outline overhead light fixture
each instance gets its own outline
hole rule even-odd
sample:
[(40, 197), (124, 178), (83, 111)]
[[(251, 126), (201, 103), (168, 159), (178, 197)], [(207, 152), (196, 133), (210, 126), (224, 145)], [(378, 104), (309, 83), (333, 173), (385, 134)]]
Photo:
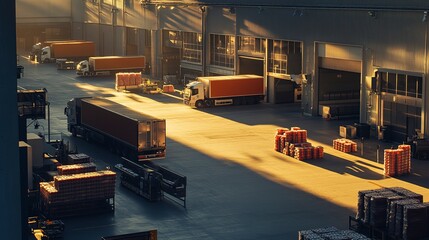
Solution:
[(161, 5), (157, 5), (156, 7), (158, 10), (161, 9), (162, 6)]
[(423, 13), (422, 22), (426, 22), (427, 21), (428, 11), (424, 11)]
[(170, 10), (176, 9), (175, 8), (175, 6), (170, 6)]
[(200, 6), (199, 8), (201, 12), (205, 12), (206, 11), (206, 7), (204, 6)]

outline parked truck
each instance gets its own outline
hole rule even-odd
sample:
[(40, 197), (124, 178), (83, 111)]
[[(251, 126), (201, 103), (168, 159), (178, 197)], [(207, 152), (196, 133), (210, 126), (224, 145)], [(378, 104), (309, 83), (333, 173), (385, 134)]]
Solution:
[(183, 96), (183, 102), (188, 105), (198, 108), (226, 105), (257, 104), (264, 96), (264, 79), (262, 76), (252, 75), (235, 75), (233, 76), (222, 76), (200, 77), (196, 78), (196, 80), (186, 85)]
[(77, 75), (83, 76), (110, 75), (119, 72), (127, 72), (143, 71), (145, 67), (145, 56), (105, 56), (103, 57), (91, 57), (87, 60), (81, 61), (77, 66), (76, 70)]
[(65, 62), (80, 61), (87, 58), (95, 55), (95, 43), (91, 41), (77, 41), (74, 40), (70, 41), (60, 41), (51, 43), (47, 46), (42, 48), (41, 51), (40, 62), (46, 63), (49, 62), (55, 62), (60, 63)]
[(148, 115), (133, 111), (124, 106), (104, 98), (90, 98), (76, 98), (72, 99), (68, 102), (64, 112), (67, 117), (68, 130), (74, 136), (80, 136), (89, 141), (99, 142), (110, 148), (114, 152), (133, 161), (139, 161), (164, 158), (166, 154), (166, 123), (165, 119), (159, 119)]

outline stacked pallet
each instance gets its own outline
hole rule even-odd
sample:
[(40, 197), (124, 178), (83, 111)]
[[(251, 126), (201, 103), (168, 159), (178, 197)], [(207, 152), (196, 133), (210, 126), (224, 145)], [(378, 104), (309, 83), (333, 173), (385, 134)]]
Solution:
[(141, 72), (123, 72), (121, 73), (116, 73), (115, 90), (119, 91), (120, 90), (126, 90), (139, 88), (143, 84), (143, 80), (141, 74)]
[(384, 175), (387, 176), (394, 176), (408, 174), (411, 172), (411, 146), (409, 145), (400, 145), (399, 144), (398, 149), (388, 149), (384, 150)]
[(340, 230), (334, 227), (328, 227), (326, 228), (320, 228), (316, 229), (306, 230), (299, 231), (298, 236), (299, 234), (299, 240), (369, 240), (371, 239), (363, 235), (358, 233), (351, 230)]
[(427, 229), (429, 222), (429, 203), (423, 203), (423, 196), (403, 188), (397, 187), (392, 188), (384, 188), (380, 189), (359, 191), (358, 196), (358, 210), (356, 219), (363, 223), (387, 232), (387, 234), (395, 239), (420, 239), (429, 236)]
[[(40, 183), (41, 210), (47, 215), (51, 217), (63, 217), (69, 215), (76, 215), (85, 214), (98, 206), (103, 207), (107, 205), (102, 203), (110, 202), (110, 199), (113, 199), (115, 194), (115, 187), (116, 173), (107, 169), (106, 171), (97, 171), (66, 175), (59, 175), (54, 177), (54, 181), (50, 182), (44, 182)], [(114, 209), (110, 203), (110, 209)], [(89, 167), (84, 170), (90, 169)], [(83, 211), (75, 210), (79, 209)]]
[(334, 139), (333, 142), (333, 148), (342, 152), (349, 153), (353, 152), (357, 152), (357, 143), (351, 140), (343, 138), (339, 138), (341, 139)]
[(307, 130), (300, 129), (299, 127), (292, 127), (291, 129), (285, 128), (280, 128), (276, 130), (275, 139), (275, 148), (274, 146), (275, 151), (281, 152), (286, 155), (293, 157), (299, 160), (316, 159), (323, 158), (323, 147), (320, 146), (314, 147), (311, 143), (307, 142)]
[(90, 161), (90, 157), (87, 155), (83, 153), (78, 153), (80, 154), (69, 154), (67, 158), (67, 164), (76, 164), (89, 163)]
[(79, 164), (75, 164), (58, 166), (57, 169), (59, 175), (63, 175), (76, 174), (81, 173), (92, 172), (96, 171), (96, 165), (93, 163), (83, 163)]

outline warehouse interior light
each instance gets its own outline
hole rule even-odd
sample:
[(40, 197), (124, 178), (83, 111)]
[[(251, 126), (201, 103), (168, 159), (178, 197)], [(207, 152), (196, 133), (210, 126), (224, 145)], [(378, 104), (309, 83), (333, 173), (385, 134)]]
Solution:
[(422, 22), (426, 22), (427, 20), (428, 11), (424, 11), (423, 13)]
[(174, 10), (175, 8), (175, 6), (170, 6), (170, 10)]
[(201, 6), (199, 7), (201, 12), (205, 12), (206, 10), (205, 6)]
[(162, 8), (162, 6), (161, 5), (157, 5), (156, 7), (158, 10)]

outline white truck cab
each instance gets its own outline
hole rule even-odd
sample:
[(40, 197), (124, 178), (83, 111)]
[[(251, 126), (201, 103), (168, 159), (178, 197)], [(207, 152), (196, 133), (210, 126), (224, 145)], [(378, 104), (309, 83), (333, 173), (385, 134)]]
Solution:
[(204, 92), (204, 86), (202, 82), (196, 81), (190, 82), (192, 83), (187, 84), (185, 89), (184, 90), (183, 98), (184, 104), (188, 105), (194, 108), (200, 108), (204, 106), (204, 101), (205, 97)]
[(76, 71), (77, 75), (84, 76), (89, 75), (89, 62), (88, 60), (84, 60), (80, 62), (79, 62), (76, 67)]
[(41, 57), (40, 62), (44, 62), (43, 63), (52, 61), (51, 56), (51, 48), (48, 46), (44, 47), (43, 47), (41, 51)]

